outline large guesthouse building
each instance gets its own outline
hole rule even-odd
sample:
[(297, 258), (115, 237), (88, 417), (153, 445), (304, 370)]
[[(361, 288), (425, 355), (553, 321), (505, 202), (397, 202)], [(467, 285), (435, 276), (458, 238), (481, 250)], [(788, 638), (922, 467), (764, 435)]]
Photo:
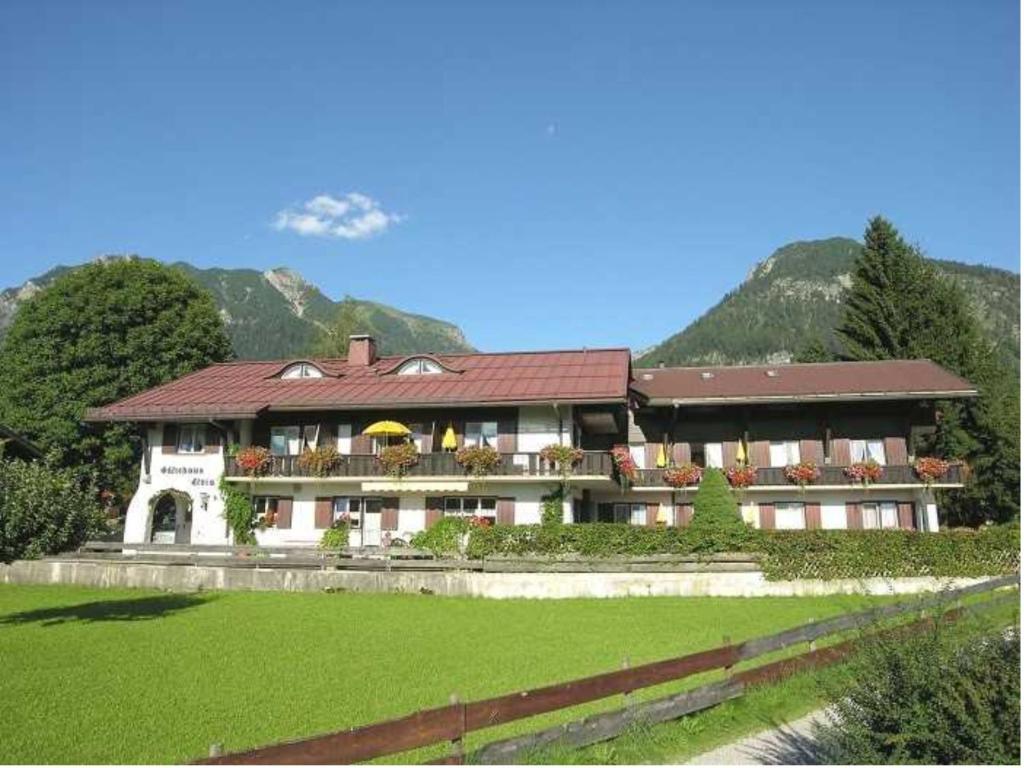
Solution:
[[(267, 525), (255, 534), (262, 545), (314, 545), (339, 517), (348, 516), (351, 546), (376, 546), (410, 538), (446, 515), (471, 516), (506, 525), (540, 523), (543, 498), (564, 481), (564, 522), (618, 522), (649, 526), (689, 524), (696, 485), (679, 482), (693, 467), (730, 469), (738, 485), (737, 514), (757, 528), (872, 528), (939, 529), (934, 489), (960, 486), (964, 468), (954, 462), (926, 478), (915, 467), (914, 445), (935, 426), (936, 401), (976, 396), (972, 385), (927, 360), (720, 367), (632, 369), (629, 349), (379, 357), (372, 337), (352, 337), (347, 358), (217, 364), (87, 414), (90, 420), (138, 423), (144, 442), (139, 485), (127, 512), (125, 542), (231, 543), (231, 532), (225, 517), (221, 480), (246, 492)], [(492, 447), (500, 458), (483, 477), (472, 473), (459, 460), (459, 448)], [(414, 446), (414, 457), (399, 477), (379, 460), (381, 448), (399, 442)], [(302, 454), (325, 445), (337, 449), (337, 460), (313, 470)], [(561, 472), (544, 449), (554, 445), (578, 448), (571, 466)], [(252, 445), (265, 448), (270, 457), (256, 473), (238, 461)], [(869, 483), (850, 469), (878, 465)], [(380, 422), (390, 422), (401, 434), (390, 433)]]

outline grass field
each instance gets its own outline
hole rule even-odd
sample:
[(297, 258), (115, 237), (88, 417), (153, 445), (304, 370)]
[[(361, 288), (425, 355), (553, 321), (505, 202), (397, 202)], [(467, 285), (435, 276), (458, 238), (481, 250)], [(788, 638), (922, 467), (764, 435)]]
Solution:
[[(354, 726), (446, 703), (451, 692), (470, 700), (619, 668), (625, 657), (637, 664), (719, 645), (726, 634), (736, 641), (868, 606), (868, 598), (850, 596), (815, 598), (642, 598), (609, 600), (497, 601), (426, 596), (289, 593), (209, 593), (192, 595), (42, 586), (0, 586), (0, 762), (180, 762), (203, 756), (212, 742), (233, 750)], [(597, 709), (622, 706), (620, 698), (475, 734), (468, 747), (516, 732), (526, 732)]]

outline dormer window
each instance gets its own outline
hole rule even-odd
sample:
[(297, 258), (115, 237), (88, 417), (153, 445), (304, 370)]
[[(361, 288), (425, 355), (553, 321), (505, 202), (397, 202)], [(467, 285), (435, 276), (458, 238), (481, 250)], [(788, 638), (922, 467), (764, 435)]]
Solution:
[(323, 378), (323, 373), (317, 367), (309, 363), (297, 363), (288, 367), (281, 375), (281, 379), (318, 378)]
[(418, 358), (408, 361), (402, 365), (397, 371), (398, 375), (410, 375), (433, 374), (442, 373), (442, 367), (435, 361), (424, 358)]

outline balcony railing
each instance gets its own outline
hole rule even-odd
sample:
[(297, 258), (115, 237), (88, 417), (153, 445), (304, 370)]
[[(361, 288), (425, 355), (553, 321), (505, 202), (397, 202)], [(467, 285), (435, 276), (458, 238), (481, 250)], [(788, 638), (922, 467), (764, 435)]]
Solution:
[[(881, 479), (870, 484), (872, 486), (903, 485), (924, 485), (923, 481), (917, 476), (911, 465), (884, 465)], [(807, 486), (859, 486), (860, 484), (846, 476), (843, 466), (828, 465), (819, 467), (821, 475), (815, 482)], [(757, 468), (757, 476), (754, 486), (781, 486), (794, 485), (785, 476), (784, 467)], [(639, 477), (633, 486), (646, 487), (669, 487), (664, 480), (665, 469), (639, 469)], [(958, 485), (963, 483), (965, 475), (963, 465), (951, 464), (945, 475), (934, 482), (939, 485), (948, 484)]]
[[(529, 477), (547, 477), (558, 478), (560, 474), (556, 466), (541, 459), (538, 453), (501, 453), (501, 465), (488, 476)], [(417, 463), (406, 470), (403, 477), (464, 477), (469, 476), (465, 468), (456, 461), (453, 453), (429, 453), (419, 455)], [(342, 456), (339, 464), (326, 473), (325, 477), (388, 477), (387, 473), (374, 455), (355, 454)], [(611, 477), (613, 467), (610, 455), (602, 451), (584, 452), (583, 460), (572, 468), (571, 477)], [(270, 469), (262, 476), (277, 477), (309, 477), (308, 473), (302, 471), (298, 464), (298, 456), (272, 456)], [(234, 458), (227, 458), (227, 476), (232, 477), (243, 477), (246, 473), (239, 468)]]

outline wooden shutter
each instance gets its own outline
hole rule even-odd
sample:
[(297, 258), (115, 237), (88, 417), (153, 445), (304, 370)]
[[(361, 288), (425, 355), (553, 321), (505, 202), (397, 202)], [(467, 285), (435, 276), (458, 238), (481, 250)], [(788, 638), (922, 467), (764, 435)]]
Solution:
[(497, 450), (502, 453), (515, 453), (517, 449), (517, 419), (513, 417), (498, 420), (497, 425), (498, 429)]
[(691, 460), (690, 446), (688, 442), (675, 442), (672, 447), (672, 461), (678, 466), (689, 464)]
[(820, 440), (810, 440), (806, 439), (800, 441), (799, 445), (801, 461), (812, 461), (818, 464), (824, 464), (823, 446)]
[(293, 498), (279, 498), (277, 502), (277, 512), (276, 527), (280, 529), (290, 529), (292, 526), (292, 518)]
[(320, 529), (325, 529), (330, 528), (333, 522), (332, 505), (332, 497), (316, 497), (315, 502), (315, 528)]
[(645, 464), (644, 468), (649, 469), (656, 469), (659, 450), (662, 444), (658, 442), (647, 442), (645, 445)]
[(821, 512), (821, 508), (820, 503), (813, 502), (805, 504), (805, 521), (806, 529), (811, 530), (821, 529), (822, 525)]
[(848, 466), (851, 462), (851, 455), (850, 440), (846, 438), (837, 438), (832, 440), (831, 457), (833, 466)]
[(906, 530), (914, 530), (914, 506), (912, 502), (900, 502), (898, 505), (898, 519), (900, 528)]
[(382, 502), (381, 529), (387, 531), (397, 531), (399, 518), (399, 497), (383, 497)]
[(162, 451), (164, 455), (176, 453), (177, 449), (178, 433), (178, 425), (173, 423), (164, 423)]
[(863, 515), (860, 503), (852, 502), (846, 502), (847, 528), (851, 530), (859, 530), (863, 529)]
[(429, 528), (443, 518), (443, 498), (439, 497), (427, 497), (425, 503), (425, 527)]
[(515, 502), (514, 498), (498, 498), (496, 506), (496, 523), (502, 525), (515, 525)]
[(759, 503), (760, 528), (764, 530), (773, 530), (775, 527), (775, 508), (774, 503)]
[(211, 424), (207, 424), (205, 428), (204, 445), (204, 453), (211, 454), (218, 453), (220, 449), (221, 435), (220, 430)]
[(769, 467), (771, 463), (770, 454), (770, 446), (769, 441), (759, 440), (750, 442), (750, 452), (749, 459), (751, 464), (758, 467)]
[(905, 439), (901, 437), (884, 437), (885, 464), (890, 465), (907, 465), (908, 461), (908, 457), (907, 444)]
[(656, 527), (659, 508), (659, 504), (655, 502), (651, 502), (647, 504), (646, 515), (646, 527)]
[(692, 522), (693, 514), (693, 505), (689, 503), (676, 504), (676, 526), (681, 527), (686, 527)]
[(739, 442), (737, 441), (728, 441), (723, 443), (723, 468), (729, 468), (737, 464), (737, 458)]

